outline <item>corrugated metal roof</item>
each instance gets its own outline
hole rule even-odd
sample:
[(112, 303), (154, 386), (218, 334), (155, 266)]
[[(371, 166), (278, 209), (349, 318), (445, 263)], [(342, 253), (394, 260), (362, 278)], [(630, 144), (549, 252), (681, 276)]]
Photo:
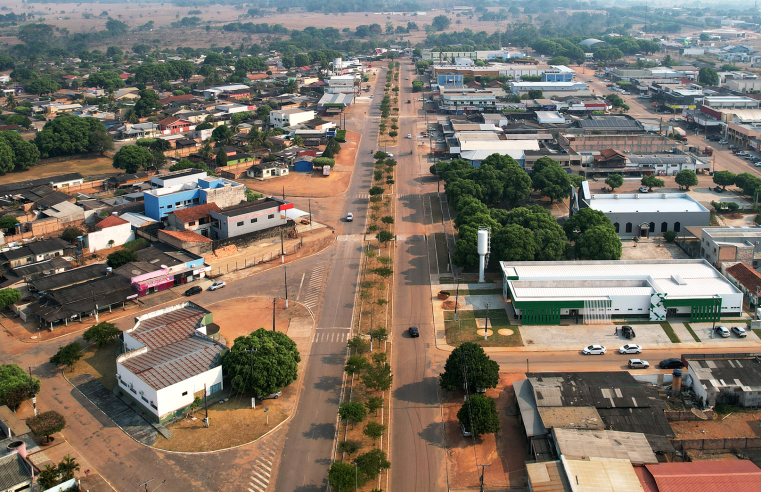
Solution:
[(612, 459), (569, 460), (564, 457), (560, 457), (574, 492), (644, 492), (632, 465), (628, 460)]
[(526, 463), (527, 474), (532, 492), (571, 492), (572, 490), (565, 473), (562, 469), (560, 461), (551, 461), (553, 462)]
[(684, 491), (697, 492), (714, 492), (722, 490), (736, 492), (756, 492), (761, 490), (761, 469), (749, 460), (722, 460), (720, 461), (708, 461), (654, 464), (645, 466), (647, 470), (652, 475), (660, 492), (680, 492)]
[(532, 387), (528, 380), (521, 380), (513, 383), (514, 390), (521, 414), (521, 419), (528, 437), (539, 436), (543, 436), (547, 434), (547, 430), (542, 423), (536, 404)]
[(18, 453), (13, 453), (0, 458), (0, 490), (14, 490), (19, 486), (27, 483), (31, 483), (31, 470)]

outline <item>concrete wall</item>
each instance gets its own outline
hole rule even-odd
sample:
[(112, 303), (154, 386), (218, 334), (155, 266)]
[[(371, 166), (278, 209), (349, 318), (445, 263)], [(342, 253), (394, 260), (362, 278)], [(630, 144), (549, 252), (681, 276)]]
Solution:
[[(645, 223), (650, 224), (651, 222), (655, 223), (655, 229), (649, 233), (652, 236), (662, 236), (662, 224), (666, 222), (668, 231), (675, 231), (679, 233), (684, 231), (685, 227), (696, 226), (704, 227), (709, 225), (710, 215), (709, 211), (701, 212), (648, 212), (606, 213), (614, 225), (618, 222), (619, 226), (618, 233), (619, 237), (630, 237), (639, 236), (640, 230), (639, 225)], [(632, 224), (631, 232), (627, 232), (627, 227), (628, 222)], [(677, 231), (675, 226), (678, 221), (679, 225), (679, 230)]]
[(165, 418), (168, 414), (172, 413), (193, 403), (195, 393), (204, 390), (204, 383), (206, 386), (206, 396), (211, 395), (211, 386), (223, 383), (222, 372), (222, 366), (220, 365), (207, 371), (162, 389), (158, 391), (158, 414), (161, 419)]
[(211, 213), (213, 219), (219, 223), (219, 226), (212, 225), (212, 239), (225, 239), (284, 225), (288, 222), (281, 214), (279, 210), (279, 205), (275, 204), (272, 208), (248, 213), (233, 217), (228, 217), (213, 211)]
[[(159, 420), (159, 414), (157, 408), (153, 408), (150, 404), (151, 400), (158, 406), (157, 399), (157, 391), (122, 365), (122, 361), (142, 354), (148, 351), (147, 346), (139, 349), (128, 352), (119, 356), (116, 361), (117, 365), (118, 384), (123, 392), (128, 394), (133, 398), (144, 406), (151, 414), (155, 415), (156, 419)], [(142, 401), (144, 397), (147, 401)], [(130, 390), (130, 383), (132, 387)]]
[(237, 186), (233, 186), (229, 184), (224, 184), (226, 185), (216, 188), (210, 188), (202, 190), (202, 203), (216, 203), (220, 208), (224, 208), (236, 205), (246, 200), (245, 193), (245, 186), (241, 185)]
[(223, 239), (213, 241), (213, 249), (215, 250), (228, 246), (233, 245), (240, 249), (245, 248), (258, 241), (269, 238), (280, 237), (281, 229), (286, 237), (291, 231), (295, 230), (295, 222), (289, 219), (286, 224), (259, 231), (249, 233), (239, 236)]
[[(91, 253), (102, 249), (107, 249), (116, 246), (120, 246), (127, 242), (135, 239), (135, 235), (130, 223), (126, 223), (111, 227), (108, 227), (102, 230), (90, 233), (86, 237), (86, 248), (87, 246)], [(113, 246), (108, 242), (112, 240), (114, 241)]]

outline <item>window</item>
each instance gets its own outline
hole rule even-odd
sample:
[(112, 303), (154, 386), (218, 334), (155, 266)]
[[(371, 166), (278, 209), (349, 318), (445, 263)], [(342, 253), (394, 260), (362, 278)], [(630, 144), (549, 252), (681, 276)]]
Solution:
[(126, 387), (128, 386), (126, 382), (122, 379), (119, 379), (119, 381), (122, 385)]
[(620, 227), (618, 222), (614, 223), (615, 232), (618, 233), (619, 233), (619, 231)]
[(649, 223), (649, 231), (650, 233), (654, 233), (655, 231), (655, 224), (656, 223), (653, 222)]
[(274, 219), (275, 215), (273, 214), (269, 214), (268, 217), (268, 219)]
[(221, 390), (222, 388), (222, 382), (215, 384), (210, 387), (209, 394), (212, 394), (217, 392)]
[(156, 404), (152, 401), (151, 400), (150, 405), (151, 407), (157, 410), (157, 408)]
[(632, 231), (632, 222), (631, 224), (630, 222), (626, 224), (626, 227), (625, 232), (627, 233), (631, 233)]
[(252, 224), (257, 222), (258, 219), (256, 218), (251, 219), (250, 221)]
[(244, 221), (239, 221), (241, 222), (237, 222), (236, 226), (239, 227), (243, 226), (244, 225)]
[(171, 209), (174, 207), (171, 205), (167, 205), (166, 207), (167, 209)]
[(199, 198), (194, 198), (192, 202), (195, 206), (195, 204), (199, 204)]
[(674, 227), (674, 232), (680, 232), (681, 228), (680, 222), (675, 222)]
[(148, 403), (150, 401), (142, 395), (141, 394), (141, 398), (144, 402)]
[(196, 222), (194, 221), (192, 221), (188, 223), (188, 226), (195, 226), (196, 224)]
[(185, 392), (182, 392), (182, 396), (187, 396), (188, 392), (187, 391), (183, 391)]
[(661, 231), (659, 232), (667, 232), (668, 228), (668, 226), (667, 222), (662, 222), (661, 227)]
[(134, 392), (132, 393), (137, 394), (136, 390), (131, 386), (129, 388), (131, 392)]

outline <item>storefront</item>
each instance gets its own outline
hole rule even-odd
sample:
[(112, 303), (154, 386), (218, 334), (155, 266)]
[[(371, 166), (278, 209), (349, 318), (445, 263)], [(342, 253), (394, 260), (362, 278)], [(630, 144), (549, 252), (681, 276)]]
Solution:
[(131, 281), (133, 287), (140, 297), (147, 295), (204, 278), (212, 268), (203, 264), (203, 260), (196, 262), (191, 262), (133, 277)]

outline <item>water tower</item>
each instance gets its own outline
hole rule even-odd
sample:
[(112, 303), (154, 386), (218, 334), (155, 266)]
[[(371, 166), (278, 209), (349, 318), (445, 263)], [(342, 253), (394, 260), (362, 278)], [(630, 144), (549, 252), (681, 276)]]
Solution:
[(488, 256), (490, 252), (490, 230), (487, 228), (479, 228), (477, 235), (477, 249), (479, 257), (479, 283), (483, 283), (485, 281), (484, 277), (486, 264), (488, 263)]

